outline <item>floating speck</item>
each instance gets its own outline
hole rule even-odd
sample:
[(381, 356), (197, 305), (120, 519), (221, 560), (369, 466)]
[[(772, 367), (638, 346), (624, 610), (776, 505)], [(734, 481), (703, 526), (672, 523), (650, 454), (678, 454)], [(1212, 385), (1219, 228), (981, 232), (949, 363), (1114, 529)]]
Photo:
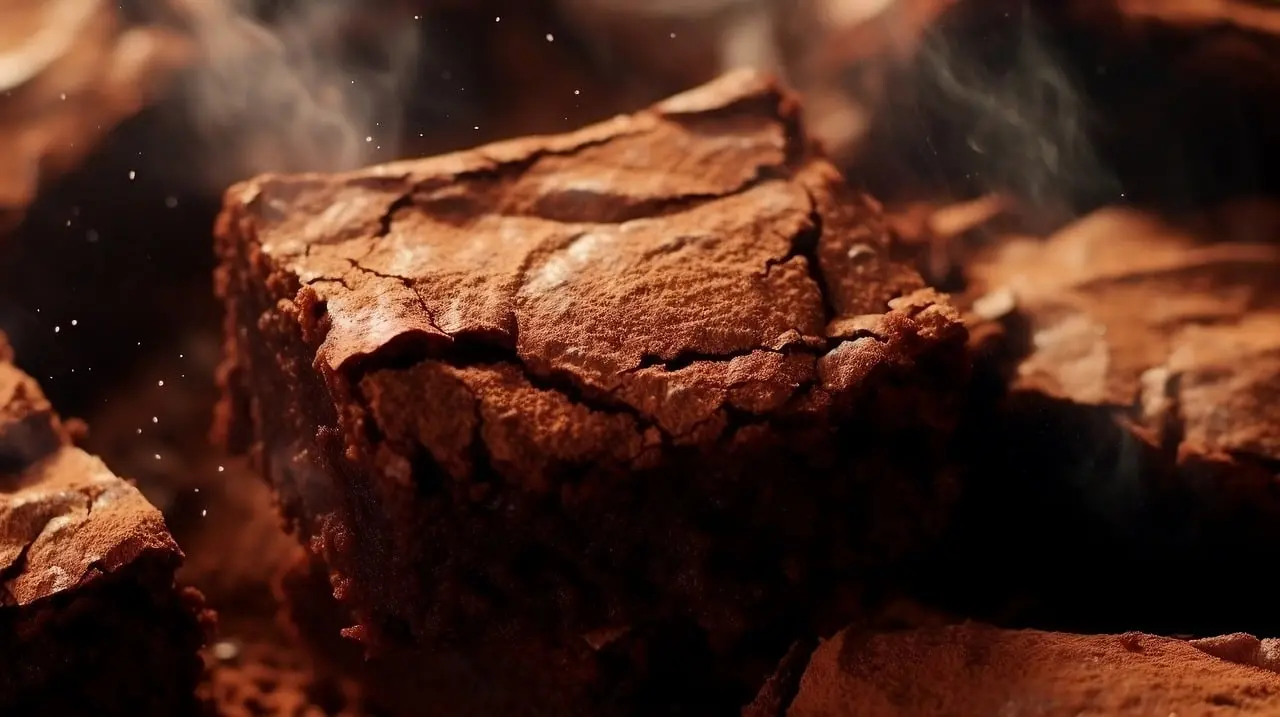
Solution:
[(61, 93), (60, 95), (60, 99), (63, 101), (64, 101), (68, 98), (67, 97), (66, 93)]
[(554, 35), (551, 33), (547, 33), (545, 36), (546, 41), (549, 42), (554, 42)]
[(207, 515), (207, 509), (202, 509), (201, 515), (202, 517), (206, 517)]
[(575, 89), (574, 91), (574, 95), (580, 95), (581, 93), (582, 92), (578, 89)]
[(153, 420), (153, 424), (158, 424), (158, 417), (154, 416), (153, 415), (152, 422)]
[(372, 140), (374, 139), (370, 136), (366, 136), (366, 143), (374, 141)]
[(166, 384), (165, 383), (163, 380), (159, 380), (158, 382), (158, 386), (161, 387), (162, 387)]
[(225, 471), (225, 467), (220, 465), (217, 467), (217, 471), (220, 473)]
[(73, 326), (73, 327), (78, 325), (78, 320), (74, 319), (69, 323)]
[(229, 641), (220, 641), (215, 644), (212, 649), (212, 654), (218, 661), (225, 662), (231, 661), (237, 658), (239, 654), (239, 647), (236, 643)]
[(675, 39), (677, 36), (678, 35), (674, 32), (672, 32), (668, 35), (671, 39)]
[(154, 454), (154, 458), (157, 460), (162, 460), (162, 458), (161, 454)]
[(136, 171), (132, 170), (130, 170), (128, 174), (128, 176), (130, 180), (134, 180), (136, 177)]
[(54, 329), (54, 333), (60, 333), (61, 329), (61, 327), (59, 326), (55, 326)]

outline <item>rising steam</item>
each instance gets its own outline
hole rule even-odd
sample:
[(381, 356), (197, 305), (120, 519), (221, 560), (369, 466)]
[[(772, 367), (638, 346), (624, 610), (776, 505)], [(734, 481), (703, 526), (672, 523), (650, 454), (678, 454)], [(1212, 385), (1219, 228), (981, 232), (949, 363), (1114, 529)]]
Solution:
[(201, 153), (201, 179), (215, 190), (233, 181), (266, 171), (333, 171), (352, 168), (396, 154), (405, 95), (417, 63), (419, 44), (418, 26), (410, 10), (391, 1), (383, 12), (369, 12), (369, 0), (304, 0), (284, 3), (261, 0), (183, 0), (182, 11), (202, 58), (182, 88), (184, 106), (206, 151)]
[(1061, 40), (1026, 6), (987, 23), (981, 32), (971, 25), (962, 40), (939, 32), (929, 32), (918, 55), (916, 97), (933, 112), (934, 128), (946, 124), (956, 139), (944, 161), (952, 162), (952, 172), (962, 167), (969, 185), (982, 191), (1012, 192), (1038, 207), (1065, 209), (1086, 197), (1116, 198), (1119, 193), (1115, 178), (1098, 153), (1094, 135), (1098, 120), (1077, 70)]
[(1026, 10), (1005, 14), (1004, 45), (997, 53), (975, 44), (991, 40), (979, 36), (957, 45), (941, 34), (931, 33), (919, 54), (921, 90), (942, 106), (964, 135), (961, 156), (986, 177), (974, 177), (976, 184), (990, 190), (1014, 191), (1034, 205), (1060, 205), (1083, 192), (1100, 190), (1111, 191), (1112, 178), (1097, 156), (1091, 136), (1090, 106), (1069, 63), (1036, 17)]

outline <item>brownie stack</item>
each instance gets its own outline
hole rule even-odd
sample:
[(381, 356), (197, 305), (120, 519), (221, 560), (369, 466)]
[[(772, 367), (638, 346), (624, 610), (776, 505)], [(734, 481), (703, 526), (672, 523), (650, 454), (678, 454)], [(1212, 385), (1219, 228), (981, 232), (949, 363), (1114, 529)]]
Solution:
[(114, 715), (186, 715), (196, 710), (194, 688), (203, 667), (198, 652), (204, 638), (204, 612), (199, 594), (176, 587), (173, 575), (183, 557), (160, 515), (130, 483), (112, 474), (98, 459), (72, 446), (69, 435), (34, 381), (13, 366), (6, 342), (0, 334), (0, 714), (9, 716)]
[(877, 205), (850, 190), (805, 137), (795, 99), (756, 73), (736, 73), (643, 111), (564, 135), (506, 142), (425, 160), (394, 163), (342, 175), (263, 176), (230, 189), (218, 226), (219, 290), (227, 308), (221, 432), (234, 449), (250, 452), (274, 488), (288, 524), (326, 567), (334, 593), (353, 616), (347, 633), (396, 666), (419, 696), (444, 714), (731, 714), (744, 704), (796, 635), (829, 631), (858, 609), (860, 588), (937, 537), (956, 489), (942, 468), (967, 374), (966, 333), (955, 312), (906, 265), (895, 262)]

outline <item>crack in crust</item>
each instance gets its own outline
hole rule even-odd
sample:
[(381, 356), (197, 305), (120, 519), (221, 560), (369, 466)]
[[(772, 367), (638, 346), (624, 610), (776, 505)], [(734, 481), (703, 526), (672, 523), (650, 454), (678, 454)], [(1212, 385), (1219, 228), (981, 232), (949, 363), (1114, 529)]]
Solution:
[[(799, 110), (788, 95), (762, 78), (745, 73), (639, 113), (559, 137), (519, 140), (428, 160), (397, 163), (337, 177), (265, 177), (228, 192), (228, 211), (259, 244), (263, 257), (298, 282), (303, 330), (330, 374), (347, 373), (353, 386), (386, 368), (424, 359), (477, 355), (521, 368), (526, 383), (553, 389), (596, 412), (627, 411), (644, 432), (650, 428), (677, 444), (692, 434), (713, 439), (725, 427), (725, 409), (749, 414), (804, 412), (832, 402), (831, 390), (845, 391), (891, 352), (859, 340), (876, 332), (845, 335), (826, 326), (856, 316), (883, 314), (893, 298), (922, 288), (919, 276), (887, 259), (889, 236), (873, 204), (848, 190), (831, 167), (812, 154), (799, 129)], [(732, 377), (748, 356), (779, 353), (778, 367), (762, 361), (754, 397), (728, 398), (746, 382)], [(703, 395), (679, 408), (652, 399), (655, 388)], [(914, 334), (911, 315), (885, 323), (896, 338)], [(943, 306), (941, 298), (922, 293), (923, 300)]]
[(909, 268), (890, 259), (890, 236), (874, 202), (853, 192), (804, 138), (795, 101), (766, 79), (745, 72), (629, 116), (563, 136), (529, 139), (343, 175), (259, 178), (229, 191), (219, 226), (219, 290), (228, 307), (227, 414), (251, 428), (223, 432), (249, 438), (290, 522), (330, 568), (333, 584), (360, 624), (350, 632), (375, 644), (476, 645), (508, 630), (530, 636), (529, 669), (544, 655), (590, 673), (597, 658), (581, 637), (604, 628), (626, 634), (607, 650), (640, 650), (658, 626), (692, 623), (698, 649), (726, 652), (751, 629), (765, 646), (788, 624), (820, 620), (798, 595), (914, 548), (918, 523), (931, 535), (955, 492), (932, 463), (952, 430), (954, 402), (966, 379), (965, 331), (956, 313)]
[(70, 437), (35, 381), (0, 356), (0, 608), (28, 605), (77, 588), (102, 575), (151, 557), (175, 567), (182, 555), (165, 528), (161, 515), (135, 488), (111, 473), (101, 461), (70, 445)]
[(1274, 276), (1280, 268), (1280, 250), (1267, 244), (1223, 243), (1207, 245), (1150, 217), (1128, 210), (1107, 210), (1082, 220), (1044, 242), (1012, 241), (974, 263), (975, 295), (1005, 290), (1014, 302), (1004, 321), (1026, 323), (1030, 349), (1021, 357), (1015, 387), (1090, 405), (1112, 407), (1152, 433), (1171, 459), (1183, 451), (1239, 456), (1266, 463), (1280, 460), (1280, 435), (1273, 430), (1274, 397), (1280, 394), (1280, 293), (1275, 290)]

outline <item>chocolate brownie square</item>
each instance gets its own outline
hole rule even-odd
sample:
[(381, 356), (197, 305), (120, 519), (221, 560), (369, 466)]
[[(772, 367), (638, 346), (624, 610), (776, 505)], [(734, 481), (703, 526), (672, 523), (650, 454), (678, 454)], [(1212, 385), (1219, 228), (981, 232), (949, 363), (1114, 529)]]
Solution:
[(194, 690), (203, 665), (198, 652), (203, 641), (207, 618), (199, 594), (176, 586), (173, 575), (183, 557), (160, 515), (131, 484), (111, 473), (98, 459), (70, 445), (69, 435), (33, 379), (16, 369), (0, 336), (0, 715), (182, 715), (196, 708)]
[[(1246, 627), (1268, 632), (1280, 626), (1268, 597), (1224, 589), (1214, 581), (1188, 581), (1168, 600), (1164, 580), (1170, 575), (1227, 574), (1280, 559), (1280, 403), (1280, 259), (1280, 248), (1270, 241), (1224, 241), (1221, 233), (1201, 232), (1193, 216), (1175, 225), (1139, 210), (1114, 208), (1095, 212), (1042, 239), (1016, 237), (980, 251), (968, 265), (973, 316), (1001, 328), (990, 337), (1010, 392), (973, 434), (974, 478), (967, 483), (976, 511), (972, 522), (985, 543), (951, 564), (976, 585), (1028, 587), (1047, 603), (1034, 622), (1055, 627), (1207, 634)], [(1100, 591), (1098, 575), (1124, 576)]]
[(637, 113), (563, 135), (515, 140), (436, 158), (383, 165), (347, 174), (260, 177), (230, 189), (217, 227), (220, 294), (227, 304), (222, 429), (227, 442), (256, 456), (292, 528), (327, 565), (334, 593), (355, 615), (349, 633), (385, 655), (408, 649), (424, 666), (411, 679), (447, 712), (474, 714), (599, 714), (689, 709), (705, 714), (742, 705), (797, 636), (847, 617), (867, 580), (926, 545), (940, 531), (956, 487), (942, 466), (968, 369), (964, 329), (955, 312), (908, 267), (892, 259), (889, 235), (876, 203), (851, 191), (802, 133), (797, 100), (762, 76), (741, 71)]

